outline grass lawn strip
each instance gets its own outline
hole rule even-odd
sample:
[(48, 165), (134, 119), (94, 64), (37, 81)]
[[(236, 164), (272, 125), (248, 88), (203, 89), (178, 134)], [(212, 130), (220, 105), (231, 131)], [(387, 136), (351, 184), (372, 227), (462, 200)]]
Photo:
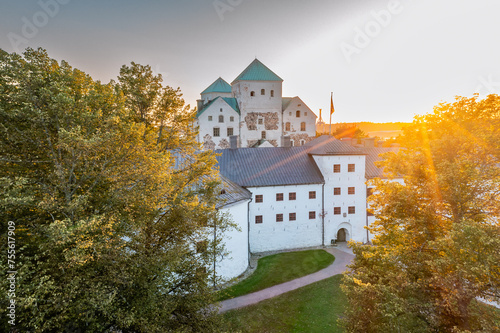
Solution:
[(223, 315), (226, 329), (230, 332), (270, 332), (343, 332), (337, 325), (337, 320), (344, 310), (346, 299), (340, 288), (341, 275), (337, 275), (303, 287), (268, 300), (240, 309), (229, 311)]
[(279, 284), (316, 272), (332, 264), (335, 259), (333, 255), (323, 250), (306, 250), (308, 251), (291, 252), (281, 253), (264, 257), (259, 259), (257, 268), (251, 276), (235, 285), (220, 292), (221, 295), (219, 300), (223, 300), (236, 297), (264, 289)]

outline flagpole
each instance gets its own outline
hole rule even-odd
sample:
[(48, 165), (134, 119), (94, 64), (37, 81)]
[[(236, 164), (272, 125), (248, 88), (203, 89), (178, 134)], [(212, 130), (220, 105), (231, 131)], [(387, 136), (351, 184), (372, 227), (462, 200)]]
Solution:
[[(330, 109), (330, 132), (329, 134), (331, 137), (332, 133), (332, 122), (331, 124), (332, 113)], [(333, 101), (333, 92), (331, 92), (331, 101)]]

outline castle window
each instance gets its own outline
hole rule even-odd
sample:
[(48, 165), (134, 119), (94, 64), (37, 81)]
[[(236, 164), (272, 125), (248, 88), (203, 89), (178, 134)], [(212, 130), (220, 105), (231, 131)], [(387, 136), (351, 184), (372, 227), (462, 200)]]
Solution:
[(263, 201), (263, 195), (256, 195), (255, 198), (255, 202), (258, 203), (262, 203)]
[(333, 172), (336, 173), (340, 173), (341, 171), (341, 165), (339, 164), (334, 164), (333, 168)]
[(265, 89), (261, 89), (261, 95), (265, 95)]
[(273, 96), (274, 98), (274, 90), (271, 90), (270, 94), (272, 98)]
[(289, 112), (289, 116), (292, 116), (292, 112)]
[(315, 219), (316, 217), (316, 212), (314, 211), (310, 211), (309, 214), (309, 219)]
[(221, 115), (219, 117), (219, 123), (223, 123), (224, 121), (224, 117), (225, 116)]
[(305, 143), (305, 140), (300, 140), (300, 144), (302, 147)]
[(290, 122), (286, 122), (285, 127), (285, 131), (290, 131), (291, 125), (290, 127)]
[(231, 116), (230, 119), (231, 122), (234, 122), (234, 116)]
[(283, 222), (283, 214), (276, 214), (276, 222)]
[(253, 91), (251, 91), (250, 94), (251, 97), (254, 97), (255, 96), (255, 92)]
[(289, 200), (296, 200), (296, 192), (290, 192), (289, 195)]
[(232, 136), (233, 134), (233, 128), (229, 127), (228, 129), (227, 127), (227, 136)]
[(255, 216), (255, 223), (258, 224), (262, 224), (263, 222), (263, 216), (261, 215), (257, 215), (259, 216)]
[(266, 131), (262, 131), (261, 136), (262, 139), (266, 139)]
[(334, 187), (334, 195), (341, 195), (341, 189), (340, 187), (336, 187), (335, 189)]
[(310, 191), (309, 194), (309, 199), (316, 199), (316, 191)]
[(277, 193), (276, 196), (276, 201), (283, 201), (284, 195), (283, 197), (283, 193)]
[(296, 219), (296, 213), (289, 213), (289, 221), (295, 221)]
[(334, 207), (334, 215), (341, 215), (341, 207)]
[(213, 136), (216, 137), (220, 137), (220, 128), (213, 128)]
[(348, 187), (348, 194), (351, 195), (355, 194), (355, 187)]
[(355, 172), (355, 164), (348, 164), (348, 172)]
[(212, 121), (213, 119), (213, 117), (212, 116), (208, 116), (208, 121)]
[(220, 112), (223, 112), (223, 110), (224, 109), (220, 108)]
[(301, 131), (306, 131), (306, 124), (307, 123), (303, 122), (301, 124)]
[(300, 111), (296, 111), (296, 117), (300, 117)]
[(355, 207), (353, 206), (349, 206), (348, 209), (348, 214), (355, 214)]
[(263, 124), (263, 119), (258, 119), (258, 124), (261, 125)]

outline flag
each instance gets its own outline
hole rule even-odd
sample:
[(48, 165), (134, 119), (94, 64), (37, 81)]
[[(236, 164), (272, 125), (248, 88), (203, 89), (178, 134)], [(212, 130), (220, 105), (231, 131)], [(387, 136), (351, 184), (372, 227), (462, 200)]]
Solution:
[(333, 94), (332, 92), (331, 98), (331, 102), (330, 115), (332, 115), (335, 111), (333, 101)]

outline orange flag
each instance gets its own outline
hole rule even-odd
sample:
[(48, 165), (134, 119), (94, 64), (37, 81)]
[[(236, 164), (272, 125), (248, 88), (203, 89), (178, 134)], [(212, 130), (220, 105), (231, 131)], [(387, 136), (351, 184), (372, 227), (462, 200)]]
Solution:
[(335, 111), (333, 101), (333, 94), (332, 92), (331, 99), (331, 104), (330, 115), (332, 115)]

